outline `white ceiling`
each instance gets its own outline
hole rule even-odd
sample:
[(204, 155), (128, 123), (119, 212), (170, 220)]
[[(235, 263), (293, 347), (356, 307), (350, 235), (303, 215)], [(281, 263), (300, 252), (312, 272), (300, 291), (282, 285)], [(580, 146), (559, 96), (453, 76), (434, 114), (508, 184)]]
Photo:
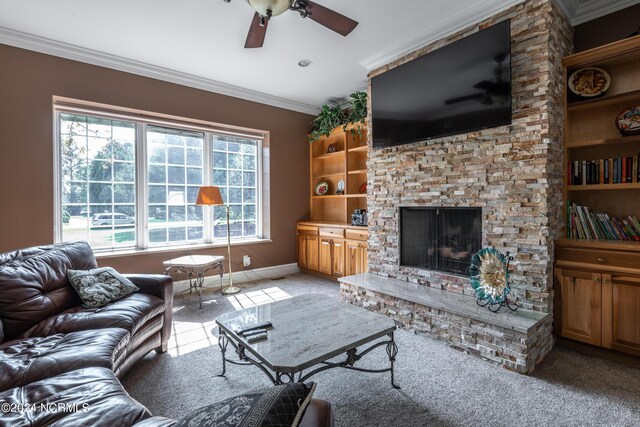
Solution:
[[(232, 0), (229, 4), (219, 0), (109, 0), (0, 0), (0, 43), (7, 44), (174, 82), (304, 112), (315, 113), (321, 104), (343, 99), (352, 91), (366, 87), (367, 70), (383, 65), (401, 55), (518, 3), (523, 0), (405, 0), (401, 2), (385, 0), (317, 0), (321, 4), (360, 22), (359, 26), (345, 38), (293, 12), (288, 12), (270, 21), (264, 47), (260, 49), (242, 48), (254, 12), (244, 0)], [(607, 11), (640, 2), (640, 0), (561, 0), (566, 13), (573, 18), (586, 7), (595, 18), (591, 5), (598, 3)], [(314, 65), (304, 69), (296, 66), (299, 59), (310, 59)]]

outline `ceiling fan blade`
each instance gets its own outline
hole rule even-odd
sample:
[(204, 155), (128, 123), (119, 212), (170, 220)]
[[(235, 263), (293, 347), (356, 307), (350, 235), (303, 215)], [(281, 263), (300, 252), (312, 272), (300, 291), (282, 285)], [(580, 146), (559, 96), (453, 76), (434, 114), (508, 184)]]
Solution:
[[(264, 42), (269, 21), (267, 17), (262, 17), (256, 12), (254, 16), (246, 39), (245, 48), (260, 48), (263, 46)], [(261, 25), (261, 21), (262, 19), (265, 25)]]
[(352, 32), (358, 24), (358, 22), (347, 17), (339, 13), (311, 1), (305, 1), (307, 4), (307, 9), (309, 13), (309, 18), (322, 25), (344, 36), (346, 36)]

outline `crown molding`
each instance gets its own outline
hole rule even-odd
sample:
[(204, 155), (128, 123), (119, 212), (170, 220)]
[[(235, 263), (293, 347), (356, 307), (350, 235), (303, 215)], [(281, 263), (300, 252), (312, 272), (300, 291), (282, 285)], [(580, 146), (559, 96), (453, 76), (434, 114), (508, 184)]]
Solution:
[(576, 0), (559, 0), (558, 2), (570, 18), (570, 22), (574, 26), (599, 18), (603, 16), (640, 3), (640, 0), (591, 0), (582, 4)]
[(493, 16), (500, 12), (518, 4), (522, 3), (526, 0), (485, 0), (476, 3), (472, 6), (460, 12), (455, 14), (422, 32), (417, 34), (406, 40), (377, 55), (366, 59), (360, 63), (364, 67), (370, 72), (390, 63), (410, 53), (431, 43), (456, 33), (470, 26)]
[(160, 67), (114, 55), (108, 54), (42, 37), (32, 35), (0, 26), (0, 43), (28, 50), (125, 72), (181, 85), (271, 106), (313, 115), (318, 115), (319, 107), (274, 96), (205, 78)]

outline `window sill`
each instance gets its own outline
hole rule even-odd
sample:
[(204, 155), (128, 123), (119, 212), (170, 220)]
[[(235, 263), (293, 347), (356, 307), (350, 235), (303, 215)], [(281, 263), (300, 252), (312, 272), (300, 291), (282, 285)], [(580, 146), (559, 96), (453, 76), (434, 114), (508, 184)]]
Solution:
[[(218, 248), (226, 248), (228, 243), (200, 243), (202, 244), (197, 244), (174, 246), (167, 246), (146, 248), (142, 249), (138, 248), (133, 249), (93, 251), (96, 259), (119, 257), (125, 256), (146, 255), (155, 253), (178, 252)], [(263, 239), (257, 238), (255, 239), (239, 240), (231, 242), (231, 246), (240, 246), (267, 243), (271, 243), (272, 239), (262, 238)]]

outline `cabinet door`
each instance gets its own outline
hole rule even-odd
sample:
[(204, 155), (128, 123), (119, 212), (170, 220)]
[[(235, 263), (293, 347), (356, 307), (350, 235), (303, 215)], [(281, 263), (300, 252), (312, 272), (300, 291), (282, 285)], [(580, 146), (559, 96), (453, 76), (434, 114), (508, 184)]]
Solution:
[(368, 244), (366, 243), (360, 243), (360, 264), (359, 273), (364, 273), (368, 272)]
[(318, 237), (314, 236), (307, 236), (306, 243), (306, 261), (307, 269), (315, 271), (318, 271), (319, 265), (319, 246)]
[(331, 275), (332, 271), (332, 242), (330, 238), (319, 238), (319, 272), (329, 275)]
[(357, 273), (360, 262), (360, 250), (358, 241), (347, 240), (345, 244), (345, 274), (346, 276), (358, 274)]
[(609, 348), (633, 354), (640, 355), (640, 277), (630, 277), (603, 275), (602, 293), (603, 305), (602, 328), (603, 347)]
[(298, 248), (297, 246), (298, 254), (298, 264), (300, 268), (304, 268), (305, 269), (307, 268), (307, 264), (306, 245), (307, 236), (303, 235), (298, 235)]
[(602, 297), (601, 280), (602, 274), (575, 270), (555, 269), (557, 290), (560, 294), (559, 298), (561, 313), (559, 329), (561, 336), (595, 345), (601, 345)]
[(332, 240), (332, 270), (331, 274), (336, 277), (341, 277), (345, 275), (345, 241), (341, 240)]

